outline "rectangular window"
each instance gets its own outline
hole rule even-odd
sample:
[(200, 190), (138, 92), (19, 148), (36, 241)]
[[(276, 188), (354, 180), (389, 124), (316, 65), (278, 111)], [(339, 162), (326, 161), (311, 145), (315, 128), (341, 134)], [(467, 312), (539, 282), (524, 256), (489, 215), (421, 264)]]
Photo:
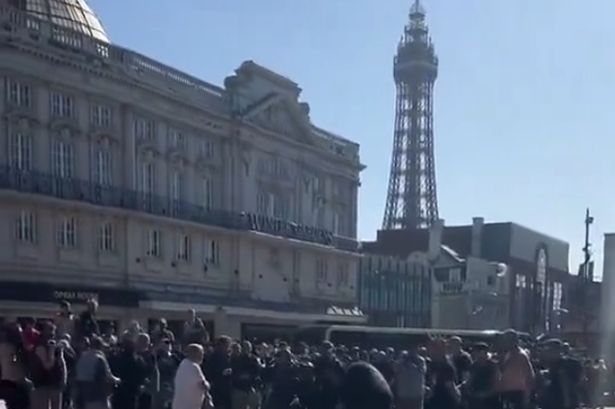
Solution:
[(98, 128), (108, 129), (112, 127), (112, 108), (105, 105), (97, 104), (92, 107), (91, 120), (92, 118), (92, 125)]
[(337, 282), (337, 286), (340, 287), (347, 287), (349, 284), (349, 275), (348, 264), (343, 262), (338, 263)]
[(273, 217), (284, 220), (288, 220), (289, 218), (290, 204), (290, 200), (286, 197), (280, 194), (275, 194), (277, 195), (273, 195)]
[(58, 229), (57, 239), (59, 247), (69, 248), (73, 248), (77, 247), (77, 219), (73, 217), (63, 217), (60, 222)]
[(58, 140), (53, 143), (52, 159), (54, 176), (62, 178), (72, 178), (74, 174), (74, 147), (72, 143), (64, 141)]
[(213, 141), (209, 138), (205, 137), (202, 141), (200, 145), (200, 155), (205, 159), (210, 160), (214, 158), (215, 154), (215, 145)]
[(521, 274), (517, 274), (516, 277), (516, 287), (519, 288), (526, 288), (527, 284), (526, 280), (526, 276)]
[(174, 129), (170, 129), (169, 132), (169, 139), (170, 147), (180, 150), (185, 148), (185, 139), (184, 135), (181, 131)]
[(179, 234), (178, 238), (177, 251), (177, 260), (185, 262), (189, 262), (191, 255), (191, 240), (189, 235), (185, 234)]
[(326, 260), (322, 258), (318, 258), (316, 261), (316, 280), (318, 283), (322, 283), (327, 281), (328, 275), (328, 265), (327, 260)]
[(269, 196), (268, 192), (261, 191), (257, 191), (257, 213), (261, 215), (268, 215), (269, 213)]
[(28, 211), (22, 210), (19, 215), (16, 225), (16, 239), (21, 242), (33, 244), (35, 241), (35, 235), (36, 231), (35, 222), (36, 222), (34, 213)]
[(454, 283), (461, 283), (462, 279), (461, 274), (462, 276), (461, 269), (457, 268), (451, 268), (449, 274), (449, 282)]
[(154, 163), (150, 162), (146, 162), (142, 164), (141, 175), (141, 184), (140, 182), (142, 192), (148, 194), (153, 194), (155, 191), (155, 180), (156, 176), (155, 167)]
[(560, 282), (553, 282), (553, 298), (552, 307), (554, 312), (561, 314), (562, 305), (563, 287), (562, 283)]
[(16, 133), (12, 134), (10, 140), (10, 159), (11, 167), (20, 171), (30, 171), (32, 162), (32, 140), (31, 136), (17, 131)]
[(144, 140), (153, 141), (155, 138), (155, 125), (154, 121), (142, 118), (136, 118), (134, 121), (134, 128), (135, 138), (138, 140)]
[(113, 224), (110, 222), (102, 222), (99, 227), (99, 249), (101, 252), (110, 253), (115, 250), (115, 241)]
[(7, 83), (7, 93), (6, 97), (8, 103), (12, 105), (17, 106), (24, 108), (30, 108), (32, 105), (32, 90), (30, 85), (17, 81), (8, 78)]
[(340, 211), (334, 211), (333, 214), (333, 219), (332, 230), (335, 235), (342, 236), (344, 235), (344, 230), (343, 217)]
[(205, 176), (202, 181), (202, 197), (201, 201), (202, 205), (205, 209), (211, 209), (213, 206), (213, 183), (211, 179)]
[(52, 116), (62, 118), (69, 118), (73, 117), (74, 113), (74, 101), (72, 96), (58, 92), (52, 92), (51, 97), (51, 112)]
[(203, 255), (203, 259), (204, 263), (208, 265), (212, 265), (216, 266), (219, 265), (220, 259), (220, 254), (219, 243), (213, 239), (205, 238), (204, 241)]
[(162, 257), (162, 232), (157, 229), (150, 229), (148, 233), (147, 242), (147, 246), (146, 255), (150, 257)]
[(183, 176), (181, 172), (177, 170), (173, 170), (171, 177), (171, 196), (172, 200), (177, 201), (182, 200), (183, 190)]
[(95, 152), (94, 175), (94, 181), (98, 184), (104, 186), (112, 186), (112, 157), (110, 150), (102, 147), (98, 147)]

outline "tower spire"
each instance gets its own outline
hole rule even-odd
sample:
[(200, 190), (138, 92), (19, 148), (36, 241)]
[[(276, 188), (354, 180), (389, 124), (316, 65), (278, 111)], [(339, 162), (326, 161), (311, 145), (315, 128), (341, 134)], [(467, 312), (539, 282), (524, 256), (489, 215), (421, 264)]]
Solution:
[(413, 5), (412, 6), (410, 11), (410, 15), (411, 19), (421, 16), (424, 17), (426, 13), (425, 14), (425, 10), (422, 5), (420, 0), (415, 0)]
[(438, 70), (438, 60), (429, 37), (428, 28), (425, 22), (425, 12), (419, 0), (414, 0), (410, 13), (410, 22), (405, 28), (403, 37), (394, 60), (394, 77), (396, 85), (396, 109), (393, 148), (387, 198), (383, 224), (383, 229), (411, 229), (428, 227), (439, 219), (436, 189), (433, 126), (433, 90)]

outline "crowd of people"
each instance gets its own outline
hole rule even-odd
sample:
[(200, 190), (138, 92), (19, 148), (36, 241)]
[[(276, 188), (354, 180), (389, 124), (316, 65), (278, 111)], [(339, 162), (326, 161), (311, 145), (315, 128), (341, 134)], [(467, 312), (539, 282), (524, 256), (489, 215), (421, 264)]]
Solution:
[(101, 332), (97, 320), (97, 302), (90, 299), (86, 310), (77, 316), (72, 313), (70, 303), (63, 302), (55, 319), (41, 322), (30, 319), (22, 323), (5, 323), (0, 330), (0, 397), (9, 409), (335, 409), (578, 409), (582, 407), (601, 408), (603, 396), (610, 391), (609, 371), (602, 360), (589, 361), (573, 356), (568, 345), (557, 339), (549, 339), (530, 346), (522, 345), (517, 334), (512, 330), (504, 332), (495, 343), (468, 343), (458, 337), (411, 342), (400, 352), (392, 348), (366, 349), (359, 345), (334, 345), (326, 340), (319, 345), (308, 345), (297, 340), (270, 343), (233, 340), (224, 336), (211, 340), (204, 324), (194, 311), (189, 311), (181, 334), (174, 334), (162, 318), (147, 332), (136, 322), (118, 336), (111, 331)]

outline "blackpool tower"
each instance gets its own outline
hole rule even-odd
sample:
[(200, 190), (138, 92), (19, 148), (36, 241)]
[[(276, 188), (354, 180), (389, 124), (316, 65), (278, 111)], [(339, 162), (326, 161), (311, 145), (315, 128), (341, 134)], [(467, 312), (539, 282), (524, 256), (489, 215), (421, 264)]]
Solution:
[(394, 137), (388, 191), (383, 224), (383, 229), (408, 229), (429, 227), (438, 217), (434, 156), (433, 119), (433, 91), (438, 69), (438, 62), (425, 20), (425, 12), (419, 0), (415, 0), (410, 12), (410, 20), (403, 33), (394, 61), (394, 77), (396, 85), (396, 104)]

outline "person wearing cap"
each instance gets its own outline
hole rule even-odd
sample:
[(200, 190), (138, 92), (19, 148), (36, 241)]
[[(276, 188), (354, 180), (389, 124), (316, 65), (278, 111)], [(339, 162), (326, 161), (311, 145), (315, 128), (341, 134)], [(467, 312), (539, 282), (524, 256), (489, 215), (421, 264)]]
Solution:
[(507, 330), (502, 334), (501, 339), (502, 347), (504, 355), (501, 364), (501, 376), (497, 388), (503, 402), (508, 405), (511, 409), (525, 409), (529, 404), (530, 399), (535, 383), (535, 374), (528, 353), (519, 346), (519, 337), (516, 331), (512, 330)]
[(469, 376), (465, 386), (465, 391), (467, 395), (470, 409), (495, 409), (498, 405), (498, 400), (496, 392), (496, 387), (499, 374), (497, 364), (491, 357), (489, 353), (489, 346), (485, 343), (476, 343), (472, 349), (472, 354), (473, 362), (469, 369)]
[(205, 401), (205, 407), (213, 407), (211, 403), (211, 399), (209, 395), (210, 385), (203, 373), (200, 366), (204, 357), (204, 350), (202, 346), (198, 344), (189, 344), (185, 349), (185, 357), (179, 366), (175, 377), (174, 384), (175, 389), (172, 406), (173, 409), (201, 409)]
[(560, 339), (552, 339), (546, 341), (543, 345), (542, 359), (545, 366), (547, 368), (545, 376), (545, 387), (541, 401), (543, 409), (578, 409), (580, 404), (580, 399), (579, 394), (583, 371), (581, 363), (577, 360), (571, 357), (565, 355), (565, 345)]

